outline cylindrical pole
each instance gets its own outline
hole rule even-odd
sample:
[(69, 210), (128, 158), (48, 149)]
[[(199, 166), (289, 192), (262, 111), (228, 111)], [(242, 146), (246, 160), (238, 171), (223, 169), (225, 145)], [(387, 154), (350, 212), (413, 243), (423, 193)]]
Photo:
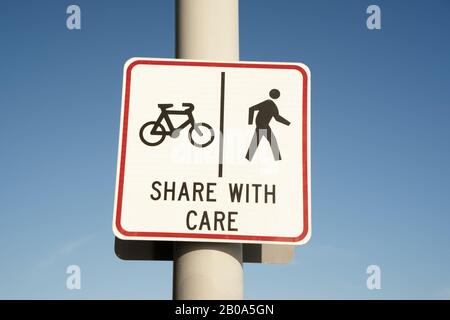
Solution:
[[(189, 299), (243, 299), (243, 279), (242, 244), (191, 242), (174, 242), (173, 287), (173, 298), (182, 300)], [(238, 0), (176, 0), (176, 58), (210, 60), (239, 60)]]
[(238, 12), (238, 0), (176, 0), (176, 54), (177, 58), (184, 59), (227, 60), (239, 60), (239, 35)]

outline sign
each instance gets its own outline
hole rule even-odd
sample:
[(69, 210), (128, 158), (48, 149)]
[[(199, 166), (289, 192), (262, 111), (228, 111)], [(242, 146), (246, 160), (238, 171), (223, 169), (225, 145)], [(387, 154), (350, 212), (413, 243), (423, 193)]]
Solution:
[(305, 65), (289, 63), (221, 62), (134, 58), (126, 62), (124, 69), (122, 108), (113, 228), (114, 233), (119, 239), (132, 240), (208, 241), (215, 242), (302, 244), (309, 240), (311, 229), (310, 156), (310, 71)]

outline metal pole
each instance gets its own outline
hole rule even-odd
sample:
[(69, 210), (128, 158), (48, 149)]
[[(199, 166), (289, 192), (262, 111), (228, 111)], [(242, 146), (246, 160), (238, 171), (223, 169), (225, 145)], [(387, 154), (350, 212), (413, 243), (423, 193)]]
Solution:
[[(174, 242), (173, 287), (173, 299), (243, 299), (243, 279), (242, 244), (238, 244), (186, 242)], [(176, 0), (176, 58), (207, 60), (239, 60), (238, 0)]]

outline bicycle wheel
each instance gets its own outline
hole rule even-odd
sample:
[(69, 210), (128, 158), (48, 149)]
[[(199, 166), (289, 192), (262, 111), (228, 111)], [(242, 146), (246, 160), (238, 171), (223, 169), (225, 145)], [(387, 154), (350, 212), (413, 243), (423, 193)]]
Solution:
[[(214, 139), (214, 131), (210, 125), (206, 123), (195, 123), (190, 129), (188, 134), (191, 144), (197, 147), (201, 148), (206, 147), (211, 144)], [(197, 131), (198, 129), (201, 133), (200, 135)]]
[[(145, 123), (141, 128), (139, 132), (139, 136), (142, 142), (147, 145), (150, 146), (155, 146), (161, 144), (165, 138), (167, 134), (163, 126), (155, 121), (152, 121)], [(160, 134), (153, 134), (151, 133), (155, 126), (159, 129)]]

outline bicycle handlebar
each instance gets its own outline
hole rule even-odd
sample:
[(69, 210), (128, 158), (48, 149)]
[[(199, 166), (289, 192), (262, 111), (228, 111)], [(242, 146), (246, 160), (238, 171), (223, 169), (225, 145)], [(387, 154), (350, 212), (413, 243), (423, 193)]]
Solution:
[(191, 111), (194, 110), (194, 105), (191, 103), (182, 103), (183, 108), (184, 107), (187, 107), (187, 110)]

